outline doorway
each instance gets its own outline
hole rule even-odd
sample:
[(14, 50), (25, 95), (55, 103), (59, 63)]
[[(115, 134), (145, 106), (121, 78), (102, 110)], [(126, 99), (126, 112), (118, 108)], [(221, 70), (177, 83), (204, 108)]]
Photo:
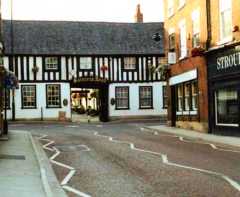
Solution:
[(71, 83), (71, 102), (72, 116), (72, 120), (75, 122), (105, 122), (109, 121), (108, 97), (108, 84), (106, 83), (92, 81), (88, 82), (82, 81), (77, 81), (79, 82), (75, 82)]

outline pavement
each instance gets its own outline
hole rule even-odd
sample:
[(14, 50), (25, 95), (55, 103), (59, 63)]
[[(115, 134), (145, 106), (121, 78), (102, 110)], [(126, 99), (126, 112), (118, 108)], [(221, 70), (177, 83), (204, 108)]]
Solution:
[(236, 137), (222, 136), (211, 134), (197, 132), (192, 130), (182, 129), (174, 127), (170, 127), (163, 125), (160, 125), (156, 126), (149, 126), (143, 127), (149, 129), (154, 132), (159, 133), (168, 133), (180, 136), (197, 140), (201, 140), (211, 142), (229, 145), (232, 146), (240, 147), (240, 137)]
[(10, 131), (8, 135), (9, 140), (0, 141), (0, 197), (14, 197), (18, 196), (25, 197), (66, 197), (66, 195), (60, 187), (47, 158), (37, 141), (33, 139), (32, 135), (28, 132), (24, 131), (14, 131)]

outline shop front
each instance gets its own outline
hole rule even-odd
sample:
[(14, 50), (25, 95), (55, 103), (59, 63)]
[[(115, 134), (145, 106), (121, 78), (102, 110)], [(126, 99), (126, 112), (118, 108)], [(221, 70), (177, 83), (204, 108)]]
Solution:
[(240, 46), (236, 45), (226, 47), (211, 51), (207, 54), (208, 70), (209, 101), (209, 126), (210, 132), (217, 134), (233, 136), (240, 136), (240, 50)]

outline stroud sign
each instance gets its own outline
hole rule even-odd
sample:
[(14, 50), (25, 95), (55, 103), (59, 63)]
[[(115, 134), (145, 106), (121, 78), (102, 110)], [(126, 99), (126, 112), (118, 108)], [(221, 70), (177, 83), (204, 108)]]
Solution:
[(226, 69), (233, 67), (240, 66), (240, 52), (236, 52), (236, 53), (221, 57), (217, 58), (217, 70), (221, 70)]
[(237, 73), (240, 72), (240, 51), (235, 49), (235, 48), (228, 49), (224, 48), (224, 50), (219, 50), (212, 52), (207, 55), (208, 68), (208, 72), (210, 76), (210, 77), (219, 76), (227, 74)]

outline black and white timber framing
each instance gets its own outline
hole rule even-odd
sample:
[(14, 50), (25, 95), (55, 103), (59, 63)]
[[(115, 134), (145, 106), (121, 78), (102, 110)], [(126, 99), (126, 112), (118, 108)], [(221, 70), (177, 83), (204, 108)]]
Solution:
[[(126, 84), (145, 84), (153, 86), (154, 83), (158, 83), (165, 84), (159, 72), (151, 72), (149, 66), (157, 68), (160, 64), (161, 60), (164, 56), (163, 35), (163, 23), (120, 23), (98, 22), (75, 22), (53, 21), (13, 21), (13, 27), (10, 21), (6, 20), (3, 23), (3, 36), (5, 48), (4, 66), (9, 70), (14, 72), (21, 84), (42, 84), (57, 83), (67, 85), (70, 89), (62, 90), (69, 93), (71, 89), (70, 85), (73, 80), (83, 79), (105, 79), (109, 85), (114, 84), (114, 88), (117, 84), (121, 85)], [(46, 57), (57, 57), (58, 61), (58, 67), (54, 70), (47, 70), (45, 64)], [(132, 57), (136, 59), (136, 68), (132, 70), (128, 70), (124, 69), (124, 57)], [(80, 70), (80, 57), (91, 57), (92, 69)], [(153, 36), (157, 33), (161, 35), (162, 39), (158, 42), (154, 41)], [(162, 87), (159, 87), (159, 95), (157, 98), (161, 95)], [(13, 32), (13, 36), (11, 38), (11, 27)], [(102, 69), (103, 66), (107, 66), (107, 69)], [(67, 98), (70, 104), (69, 95)], [(16, 100), (21, 99), (16, 96)], [(165, 110), (160, 113), (165, 114)], [(44, 116), (42, 111), (40, 116)]]

